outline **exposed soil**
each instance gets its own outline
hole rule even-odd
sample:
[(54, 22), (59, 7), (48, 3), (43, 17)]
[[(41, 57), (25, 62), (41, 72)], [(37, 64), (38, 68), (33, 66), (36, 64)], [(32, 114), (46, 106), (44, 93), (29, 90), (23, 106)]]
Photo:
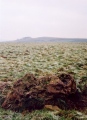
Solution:
[(83, 89), (85, 90), (83, 92), (79, 92), (76, 86), (76, 84), (72, 76), (68, 74), (62, 74), (58, 76), (54, 75), (51, 75), (43, 77), (36, 78), (33, 74), (27, 74), (22, 78), (20, 79), (15, 82), (14, 83), (11, 89), (7, 94), (3, 103), (2, 102), (2, 107), (5, 109), (10, 109), (15, 111), (19, 111), (21, 112), (25, 110), (29, 110), (29, 111), (37, 109), (41, 109), (46, 105), (50, 105), (57, 106), (62, 109), (75, 109), (79, 110), (87, 108), (87, 93), (86, 95), (87, 89)]

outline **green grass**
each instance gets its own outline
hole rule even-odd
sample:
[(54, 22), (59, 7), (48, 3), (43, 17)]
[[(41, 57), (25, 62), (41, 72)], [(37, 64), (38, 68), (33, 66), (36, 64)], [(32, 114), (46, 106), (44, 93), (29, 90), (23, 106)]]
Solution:
[(70, 111), (71, 110), (67, 111), (63, 111), (65, 110), (58, 112), (54, 112), (43, 109), (44, 110), (36, 110), (30, 113), (29, 112), (27, 113), (26, 111), (26, 114), (24, 114), (13, 112), (9, 110), (6, 110), (6, 111), (0, 108), (0, 120), (87, 120), (87, 115), (85, 115), (82, 113), (74, 110)]
[(13, 112), (8, 110), (6, 111), (2, 109), (0, 109), (0, 120), (55, 120), (59, 117), (53, 114), (53, 113), (46, 110), (38, 110), (34, 111), (31, 113), (27, 113), (24, 115), (20, 113)]
[[(83, 89), (85, 84), (87, 84), (87, 43), (54, 43), (44, 44), (46, 43), (40, 44), (19, 44), (5, 43), (1, 43), (0, 46), (0, 80), (6, 81), (7, 79), (12, 82), (18, 79), (28, 73), (32, 73), (36, 75), (37, 77), (39, 76), (43, 76), (49, 74), (53, 74), (68, 73), (72, 74), (76, 81), (77, 85), (80, 89)], [(53, 120), (58, 119), (58, 114), (57, 117), (51, 112), (42, 110), (38, 111), (35, 111), (31, 113), (29, 113), (24, 116), (22, 114), (13, 112), (11, 111), (6, 111), (2, 109), (0, 109), (0, 120)], [(73, 119), (69, 117), (68, 114), (73, 114), (73, 111), (66, 111), (67, 113), (66, 112), (67, 116), (63, 111), (63, 116), (61, 116), (60, 120), (68, 120)], [(80, 85), (79, 83), (80, 81)]]
[(3, 74), (0, 74), (0, 78), (2, 79), (4, 78), (17, 79), (26, 74), (27, 73), (31, 72), (38, 76), (47, 74), (63, 72), (68, 72), (72, 73), (75, 77), (77, 79), (79, 79), (84, 76), (87, 76), (87, 43), (76, 43), (78, 44), (72, 43), (59, 43), (55, 44), (35, 44), (37, 45), (29, 44), (0, 44), (0, 53), (1, 57), (0, 62), (0, 72)]

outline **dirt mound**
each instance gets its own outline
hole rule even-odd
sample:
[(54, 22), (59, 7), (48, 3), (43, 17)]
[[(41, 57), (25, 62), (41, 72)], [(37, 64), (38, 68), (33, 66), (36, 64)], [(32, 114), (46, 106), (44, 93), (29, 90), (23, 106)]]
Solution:
[(22, 112), (22, 111), (27, 110), (31, 111), (32, 110), (37, 109), (41, 109), (46, 105), (51, 105), (60, 107), (62, 109), (68, 109), (79, 108), (80, 106), (79, 107), (77, 100), (78, 102), (78, 97), (82, 97), (79, 93), (76, 87), (76, 84), (74, 80), (71, 75), (67, 74), (61, 74), (60, 76), (52, 75), (47, 76), (43, 77), (37, 78), (32, 74), (26, 74), (24, 77), (16, 81), (13, 85), (10, 92), (8, 92), (8, 93), (5, 100), (2, 105), (3, 108), (8, 109), (9, 109)]
[(85, 96), (87, 96), (87, 85), (85, 85), (83, 91), (82, 91)]
[(0, 106), (2, 104), (5, 99), (6, 96), (8, 92), (11, 88), (11, 82), (6, 82), (0, 81)]

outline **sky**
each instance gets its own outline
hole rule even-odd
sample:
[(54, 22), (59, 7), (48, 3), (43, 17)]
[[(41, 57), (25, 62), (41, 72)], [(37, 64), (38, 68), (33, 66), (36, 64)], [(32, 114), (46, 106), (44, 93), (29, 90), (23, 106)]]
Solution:
[(52, 37), (71, 38), (87, 38), (87, 0), (0, 0), (0, 41), (9, 40), (14, 40), (19, 39), (23, 37), (33, 37), (33, 38), (37, 37), (41, 37), (45, 36)]

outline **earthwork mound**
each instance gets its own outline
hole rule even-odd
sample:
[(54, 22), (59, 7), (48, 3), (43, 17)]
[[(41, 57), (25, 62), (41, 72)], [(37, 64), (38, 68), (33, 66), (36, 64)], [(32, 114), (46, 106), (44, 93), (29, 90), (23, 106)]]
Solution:
[(77, 90), (76, 83), (71, 75), (67, 74), (62, 74), (58, 76), (56, 75), (50, 75), (42, 77), (37, 78), (32, 74), (27, 74), (22, 78), (20, 79), (15, 82), (14, 83), (10, 90), (7, 94), (2, 104), (2, 107), (5, 109), (10, 109), (12, 110), (21, 112), (25, 110), (31, 111), (36, 109), (40, 109), (44, 108), (45, 105), (48, 105), (57, 106), (62, 109), (85, 109), (83, 108), (87, 107), (87, 95), (84, 95), (86, 90), (84, 90), (84, 94), (83, 94)]

